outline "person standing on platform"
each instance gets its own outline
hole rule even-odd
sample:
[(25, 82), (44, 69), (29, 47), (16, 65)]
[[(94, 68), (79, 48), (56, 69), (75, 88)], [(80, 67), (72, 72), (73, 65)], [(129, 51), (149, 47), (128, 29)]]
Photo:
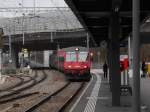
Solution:
[(144, 60), (142, 63), (142, 65), (141, 69), (143, 74), (142, 73), (142, 77), (145, 77), (146, 75), (146, 65)]
[(106, 62), (105, 62), (103, 66), (104, 78), (108, 78), (107, 77), (108, 66)]

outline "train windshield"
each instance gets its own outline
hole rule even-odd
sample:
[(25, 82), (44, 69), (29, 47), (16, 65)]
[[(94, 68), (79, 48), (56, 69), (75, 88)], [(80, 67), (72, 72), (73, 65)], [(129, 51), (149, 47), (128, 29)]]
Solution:
[(76, 53), (74, 52), (66, 52), (66, 62), (75, 62), (77, 60), (76, 55)]
[(83, 62), (86, 61), (88, 54), (88, 52), (79, 52), (78, 60), (79, 62)]

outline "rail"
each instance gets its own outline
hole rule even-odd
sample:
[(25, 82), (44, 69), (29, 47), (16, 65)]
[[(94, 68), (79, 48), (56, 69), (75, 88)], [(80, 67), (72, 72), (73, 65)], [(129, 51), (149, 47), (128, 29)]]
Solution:
[(56, 95), (61, 91), (65, 89), (65, 88), (69, 86), (70, 82), (69, 82), (67, 83), (61, 88), (57, 91), (52, 94), (49, 95), (40, 101), (35, 104), (24, 111), (25, 112), (31, 112), (41, 105), (42, 104), (51, 98), (53, 98), (51, 97)]
[[(84, 82), (78, 83), (74, 83), (68, 82), (66, 85), (51, 95), (49, 95), (45, 98), (42, 100), (38, 102), (33, 106), (32, 106), (23, 112), (29, 112), (36, 111), (40, 110), (41, 112), (46, 110), (50, 110), (53, 109), (53, 111), (60, 112), (58, 111), (62, 111), (66, 108), (65, 107), (69, 105), (69, 104), (72, 100), (79, 92), (85, 83)], [(56, 106), (50, 104), (53, 103), (54, 103), (55, 102), (57, 106)], [(50, 105), (52, 106), (50, 106), (46, 108), (45, 104), (46, 105)], [(74, 90), (70, 92), (69, 92), (70, 90)], [(65, 96), (61, 96), (63, 95), (65, 94)], [(58, 101), (58, 106), (57, 104)]]

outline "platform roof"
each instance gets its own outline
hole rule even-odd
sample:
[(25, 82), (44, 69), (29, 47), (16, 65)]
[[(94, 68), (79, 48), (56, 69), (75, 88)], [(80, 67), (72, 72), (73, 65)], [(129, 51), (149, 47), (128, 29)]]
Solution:
[(7, 35), (12, 34), (10, 35), (18, 34), (22, 34), (22, 31), (26, 32), (25, 33), (42, 32), (47, 32), (65, 30), (78, 29), (83, 28), (82, 26), (75, 16), (69, 8), (63, 8), (59, 10), (49, 10), (48, 13), (44, 13), (33, 15), (28, 15), (20, 17), (6, 18), (1, 18), (0, 21), (0, 28), (1, 26), (4, 30), (4, 35)]
[[(118, 4), (118, 7), (120, 4), (120, 20), (122, 35), (120, 39), (121, 41), (123, 40), (131, 34), (132, 28), (132, 0), (65, 0), (67, 4), (68, 4), (79, 19), (82, 24), (86, 29), (90, 31), (93, 37), (97, 44), (98, 46), (102, 40), (108, 40), (108, 32), (110, 17), (111, 17), (110, 14), (113, 7), (112, 3), (113, 4)], [(147, 23), (147, 17), (149, 16), (150, 12), (149, 1), (147, 0), (140, 0), (140, 9), (141, 7), (140, 14), (140, 19), (141, 25)], [(146, 31), (144, 30), (140, 30), (143, 32), (144, 32)], [(142, 29), (143, 28), (145, 26), (141, 26)], [(141, 34), (145, 36), (145, 33)]]

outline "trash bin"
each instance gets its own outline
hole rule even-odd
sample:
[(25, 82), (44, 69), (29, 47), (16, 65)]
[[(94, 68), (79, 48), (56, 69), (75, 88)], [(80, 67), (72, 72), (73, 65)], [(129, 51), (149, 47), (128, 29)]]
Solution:
[(147, 71), (149, 78), (150, 76), (150, 63), (148, 63), (147, 66)]

